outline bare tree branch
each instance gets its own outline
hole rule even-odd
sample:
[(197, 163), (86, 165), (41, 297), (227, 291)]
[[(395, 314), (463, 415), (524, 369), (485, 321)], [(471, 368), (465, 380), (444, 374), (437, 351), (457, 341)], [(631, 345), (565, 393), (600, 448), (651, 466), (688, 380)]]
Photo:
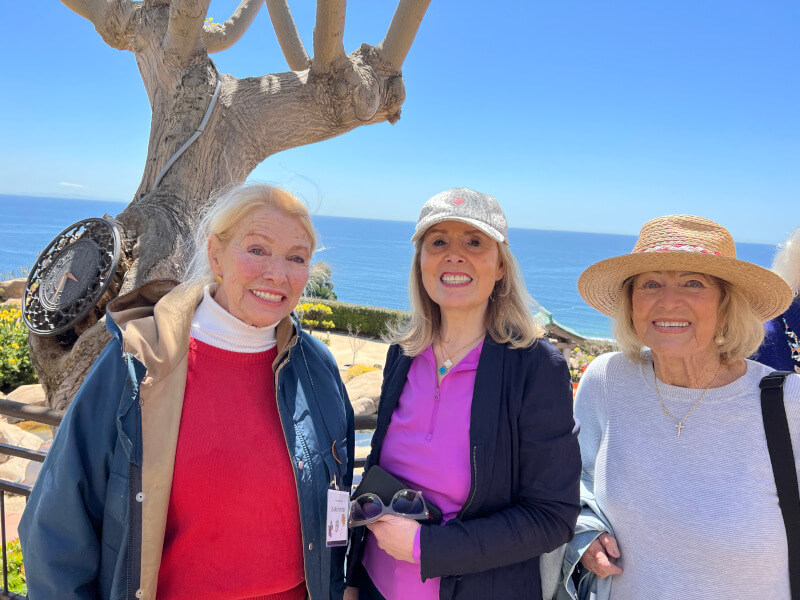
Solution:
[(267, 6), (275, 33), (289, 67), (293, 71), (301, 71), (308, 67), (309, 58), (301, 40), (287, 4), (286, 0), (266, 0)]
[(207, 52), (212, 53), (227, 49), (237, 42), (248, 29), (262, 6), (263, 0), (241, 0), (239, 6), (229, 19), (223, 24), (204, 25), (202, 34), (202, 38), (206, 46)]
[(181, 64), (187, 64), (191, 55), (199, 49), (204, 21), (210, 0), (172, 0), (170, 4), (169, 21), (163, 45), (166, 52), (176, 57)]
[(317, 0), (316, 23), (313, 38), (314, 55), (312, 59), (311, 70), (314, 74), (327, 73), (335, 62), (346, 58), (343, 43), (343, 38), (345, 23), (346, 0)]
[(400, 0), (397, 9), (384, 39), (377, 49), (382, 58), (396, 68), (400, 69), (410, 49), (423, 18), (431, 0)]
[(112, 47), (122, 50), (131, 50), (133, 33), (133, 16), (140, 6), (134, 4), (129, 0), (61, 0), (66, 7), (90, 21), (106, 43)]
[(61, 0), (66, 7), (95, 24), (104, 20), (105, 14), (109, 8), (106, 0)]
[(236, 162), (251, 170), (267, 157), (283, 150), (331, 138), (366, 124), (387, 121), (393, 123), (398, 120), (405, 93), (401, 75), (383, 69), (381, 59), (372, 47), (364, 45), (345, 59), (350, 63), (337, 66), (328, 77), (314, 77), (308, 70), (267, 75), (261, 77), (227, 81), (223, 75), (223, 90), (219, 99), (228, 109), (225, 113), (229, 131), (235, 122), (240, 129), (229, 143), (246, 147)]

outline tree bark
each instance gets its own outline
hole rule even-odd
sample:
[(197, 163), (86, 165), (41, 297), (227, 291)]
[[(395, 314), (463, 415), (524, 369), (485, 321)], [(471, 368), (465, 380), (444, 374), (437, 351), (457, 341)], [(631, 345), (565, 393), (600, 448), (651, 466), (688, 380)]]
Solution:
[[(107, 44), (133, 52), (152, 107), (151, 129), (142, 179), (129, 206), (115, 218), (124, 238), (125, 267), (121, 267), (121, 295), (156, 278), (180, 279), (194, 250), (193, 232), (214, 190), (243, 181), (259, 163), (276, 152), (334, 137), (362, 125), (388, 121), (393, 124), (399, 117), (405, 92), (399, 66), (413, 38), (406, 27), (391, 61), (367, 43), (348, 56), (343, 51), (344, 0), (321, 0), (313, 44), (318, 57), (309, 63), (284, 0), (266, 0), (291, 71), (242, 79), (219, 73), (208, 55), (204, 38), (214, 51), (242, 36), (261, 3), (243, 0), (222, 33), (203, 28), (209, 0), (146, 0), (141, 4), (123, 0), (63, 0), (65, 5), (93, 22)], [(64, 408), (71, 401), (92, 363), (108, 340), (103, 318), (80, 335), (76, 343), (65, 347), (53, 338), (30, 335), (31, 357), (52, 408)], [(154, 187), (157, 176), (177, 150), (197, 131), (205, 116), (219, 79), (220, 93), (201, 135), (185, 150)], [(404, 12), (420, 19), (430, 0), (403, 0)]]

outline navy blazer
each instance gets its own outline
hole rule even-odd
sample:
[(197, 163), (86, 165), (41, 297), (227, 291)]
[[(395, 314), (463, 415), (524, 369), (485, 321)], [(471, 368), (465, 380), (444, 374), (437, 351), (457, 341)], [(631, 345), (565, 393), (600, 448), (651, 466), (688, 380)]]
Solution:
[[(541, 599), (539, 556), (571, 540), (579, 511), (579, 484), (581, 464), (568, 366), (562, 354), (544, 339), (525, 349), (513, 349), (486, 338), (482, 349), (475, 380), (471, 411), (470, 432), (471, 483), (468, 498), (457, 517), (442, 525), (423, 525), (420, 536), (422, 579), (441, 577), (440, 600)], [(398, 345), (392, 345), (387, 356), (376, 429), (365, 468), (379, 463), (382, 444), (413, 359), (404, 355)], [(364, 531), (354, 531), (348, 570), (360, 555)]]

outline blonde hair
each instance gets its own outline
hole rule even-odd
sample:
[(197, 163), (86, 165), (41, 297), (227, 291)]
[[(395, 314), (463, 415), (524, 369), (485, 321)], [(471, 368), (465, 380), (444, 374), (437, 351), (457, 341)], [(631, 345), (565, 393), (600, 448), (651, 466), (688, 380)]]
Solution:
[(772, 264), (772, 271), (779, 275), (789, 284), (792, 289), (794, 296), (800, 296), (800, 226), (783, 243), (779, 244), (777, 253)]
[(271, 185), (260, 183), (247, 183), (224, 189), (217, 194), (198, 226), (195, 236), (195, 249), (183, 281), (210, 283), (214, 278), (208, 256), (207, 244), (212, 234), (217, 236), (221, 243), (225, 244), (229, 241), (238, 223), (253, 211), (262, 208), (270, 208), (278, 211), (287, 216), (296, 218), (307, 234), (311, 253), (315, 251), (317, 244), (317, 236), (312, 223), (308, 209), (303, 203), (288, 191)]
[[(718, 320), (716, 337), (721, 336), (722, 343), (716, 345), (721, 361), (725, 364), (729, 364), (752, 355), (762, 343), (764, 335), (762, 323), (752, 310), (749, 302), (738, 288), (724, 280), (708, 275), (721, 286), (722, 295), (718, 309)], [(621, 351), (630, 358), (639, 362), (643, 361), (643, 346), (633, 326), (632, 292), (635, 275), (626, 279), (622, 284), (613, 325), (613, 333)]]
[[(495, 343), (506, 344), (515, 349), (529, 347), (544, 335), (544, 330), (531, 313), (532, 299), (528, 293), (517, 262), (507, 243), (498, 243), (500, 264), (504, 267), (504, 275), (495, 285), (489, 299), (485, 320), (487, 334)], [(424, 235), (415, 242), (415, 249), (409, 281), (409, 290), (411, 309), (410, 319), (402, 326), (391, 328), (386, 340), (399, 344), (407, 356), (416, 356), (426, 349), (441, 332), (441, 314), (439, 306), (430, 298), (422, 283), (421, 256)]]

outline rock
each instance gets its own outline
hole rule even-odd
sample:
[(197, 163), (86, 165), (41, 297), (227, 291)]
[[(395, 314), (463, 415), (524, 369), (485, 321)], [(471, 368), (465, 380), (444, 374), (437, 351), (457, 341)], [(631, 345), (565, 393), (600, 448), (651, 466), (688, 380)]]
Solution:
[(362, 397), (351, 402), (355, 416), (368, 415), (376, 413), (378, 408), (378, 399), (375, 399), (366, 397)]
[[(41, 384), (31, 384), (20, 386), (8, 394), (7, 399), (33, 406), (46, 406), (46, 397)], [(7, 421), (11, 424), (20, 422), (22, 419), (7, 417)]]
[(13, 280), (0, 281), (0, 300), (17, 299), (21, 299), (26, 281), (25, 279), (11, 279)]
[(349, 381), (346, 385), (347, 392), (356, 415), (372, 414), (376, 412), (380, 395), (380, 390), (383, 378), (383, 371), (372, 371), (363, 374)]
[[(40, 449), (44, 442), (36, 435), (26, 432), (19, 428), (13, 425), (5, 423), (0, 423), (0, 442), (10, 445), (18, 446), (26, 449), (35, 450)], [(26, 471), (28, 464), (32, 461), (18, 457), (11, 457), (0, 453), (0, 478), (9, 481), (16, 483), (21, 482), (25, 479)]]

